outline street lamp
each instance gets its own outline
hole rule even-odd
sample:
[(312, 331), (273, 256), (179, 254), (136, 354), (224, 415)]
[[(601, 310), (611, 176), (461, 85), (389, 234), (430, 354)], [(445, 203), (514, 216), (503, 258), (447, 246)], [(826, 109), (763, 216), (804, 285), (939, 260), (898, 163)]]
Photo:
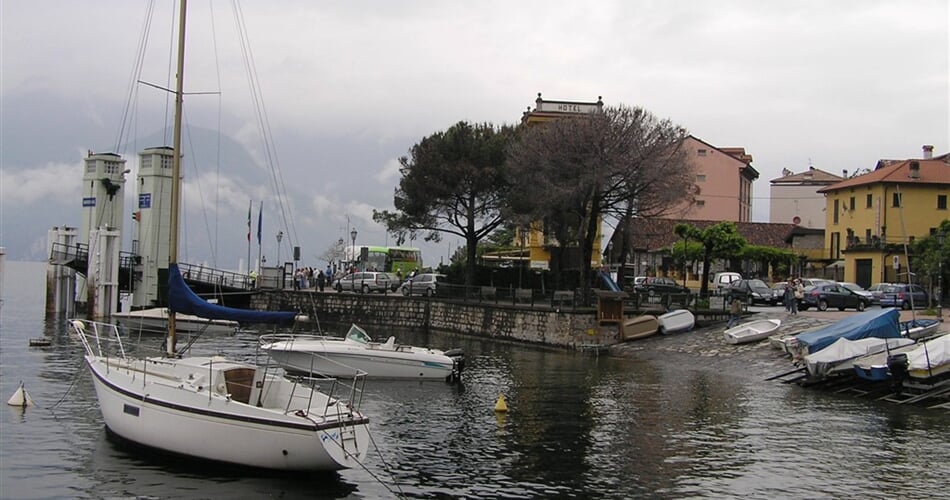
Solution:
[(937, 303), (936, 307), (937, 317), (939, 322), (943, 322), (942, 311), (942, 292), (943, 288), (942, 281), (942, 269), (943, 259), (942, 260), (944, 236), (945, 235), (942, 231), (937, 234), (938, 248), (937, 254), (938, 256), (938, 286), (936, 294)]
[(277, 260), (276, 265), (279, 266), (281, 265), (280, 258), (280, 247), (283, 236), (283, 233), (280, 229), (276, 235), (277, 245)]
[(356, 228), (354, 227), (350, 232), (351, 242), (352, 240), (353, 256), (353, 260), (357, 259), (356, 258), (356, 252), (355, 243), (357, 236), (358, 233)]

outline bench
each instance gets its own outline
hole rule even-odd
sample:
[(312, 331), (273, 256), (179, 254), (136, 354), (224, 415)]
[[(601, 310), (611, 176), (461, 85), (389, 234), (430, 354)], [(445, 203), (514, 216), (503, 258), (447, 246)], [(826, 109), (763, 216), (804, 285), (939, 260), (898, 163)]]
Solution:
[(519, 288), (514, 290), (514, 300), (517, 302), (523, 301), (530, 302), (532, 299), (533, 294), (531, 289), (525, 289)]
[(494, 299), (496, 296), (496, 288), (491, 286), (482, 286), (480, 289), (480, 297), (484, 299), (487, 298)]
[(554, 291), (552, 298), (552, 306), (558, 306), (566, 304), (570, 304), (573, 305), (574, 297), (574, 291)]

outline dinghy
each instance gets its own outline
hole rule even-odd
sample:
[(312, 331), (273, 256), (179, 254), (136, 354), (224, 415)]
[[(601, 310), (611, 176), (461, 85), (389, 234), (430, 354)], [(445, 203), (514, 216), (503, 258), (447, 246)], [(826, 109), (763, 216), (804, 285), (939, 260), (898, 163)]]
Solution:
[(758, 341), (766, 338), (776, 330), (781, 324), (781, 320), (777, 319), (768, 319), (766, 320), (758, 320), (741, 324), (732, 328), (725, 330), (724, 335), (727, 342), (731, 344), (738, 344)]
[(646, 338), (657, 334), (659, 327), (659, 321), (655, 316), (649, 315), (642, 315), (634, 318), (628, 319), (623, 323), (623, 340), (627, 341)]
[(692, 312), (685, 309), (678, 309), (659, 316), (658, 318), (660, 332), (666, 334), (674, 333), (691, 330), (695, 324), (695, 318)]

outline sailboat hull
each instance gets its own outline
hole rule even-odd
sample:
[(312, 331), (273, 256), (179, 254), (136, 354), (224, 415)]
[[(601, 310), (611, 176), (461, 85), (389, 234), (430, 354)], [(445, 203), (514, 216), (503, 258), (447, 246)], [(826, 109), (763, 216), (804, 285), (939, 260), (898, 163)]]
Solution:
[[(258, 468), (293, 471), (337, 470), (358, 466), (369, 446), (367, 419), (344, 403), (329, 399), (321, 393), (272, 375), (255, 375), (254, 385), (262, 388), (248, 393), (249, 404), (237, 400), (219, 374), (235, 367), (250, 370), (255, 368), (215, 358), (189, 358), (182, 360), (151, 358), (131, 360), (86, 355), (86, 362), (92, 374), (104, 422), (111, 431), (129, 441), (157, 449), (203, 459)], [(290, 398), (287, 406), (274, 408), (277, 399)]]

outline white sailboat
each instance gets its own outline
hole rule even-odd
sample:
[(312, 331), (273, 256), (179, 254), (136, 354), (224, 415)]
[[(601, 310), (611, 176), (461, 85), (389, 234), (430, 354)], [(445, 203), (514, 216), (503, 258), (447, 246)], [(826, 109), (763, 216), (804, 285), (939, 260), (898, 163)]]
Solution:
[(169, 255), (169, 307), (167, 349), (164, 356), (136, 357), (125, 351), (116, 325), (75, 319), (68, 323), (85, 348), (85, 361), (90, 370), (105, 425), (116, 434), (135, 443), (186, 456), (258, 468), (294, 471), (336, 470), (358, 466), (369, 448), (368, 420), (359, 410), (362, 378), (357, 377), (348, 385), (337, 379), (320, 382), (321, 392), (310, 378), (287, 378), (279, 369), (228, 360), (220, 356), (182, 357), (176, 350), (176, 313), (186, 313), (206, 318), (258, 323), (292, 323), (295, 313), (249, 311), (224, 307), (201, 300), (185, 285), (177, 264), (180, 183), (181, 119), (186, 1), (181, 0), (175, 114), (170, 250)]

